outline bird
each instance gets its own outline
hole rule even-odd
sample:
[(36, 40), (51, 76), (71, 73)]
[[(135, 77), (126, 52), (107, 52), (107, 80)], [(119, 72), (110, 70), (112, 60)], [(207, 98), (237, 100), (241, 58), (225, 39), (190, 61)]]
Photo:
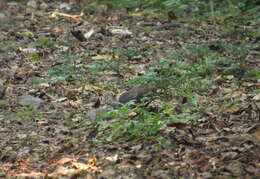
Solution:
[(137, 87), (133, 88), (120, 94), (118, 99), (118, 103), (119, 102), (123, 104), (124, 104), (132, 100), (137, 100), (135, 101), (140, 102), (140, 100), (144, 97), (150, 96), (155, 93), (157, 88), (151, 87)]

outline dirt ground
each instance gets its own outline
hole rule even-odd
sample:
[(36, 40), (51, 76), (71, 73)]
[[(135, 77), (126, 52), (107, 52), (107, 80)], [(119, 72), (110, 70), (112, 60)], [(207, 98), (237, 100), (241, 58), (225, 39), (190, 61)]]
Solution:
[[(232, 75), (226, 77), (218, 76), (214, 79), (216, 83), (207, 93), (196, 94), (200, 103), (213, 109), (204, 112), (201, 119), (180, 124), (170, 124), (160, 132), (168, 141), (162, 144), (158, 141), (148, 140), (110, 140), (100, 141), (99, 137), (104, 135), (98, 124), (93, 122), (95, 116), (86, 117), (87, 113), (92, 110), (94, 105), (100, 109), (108, 103), (115, 100), (118, 95), (125, 89), (120, 85), (134, 77), (142, 74), (150, 67), (157, 63), (159, 59), (168, 55), (187, 44), (198, 44), (208, 47), (212, 50), (221, 51), (218, 47), (210, 45), (213, 42), (225, 40), (229, 43), (236, 44), (240, 38), (253, 46), (245, 58), (246, 69), (252, 69), (259, 70), (259, 47), (256, 40), (244, 37), (238, 32), (225, 31), (225, 22), (213, 22), (184, 18), (172, 19), (175, 24), (155, 13), (130, 15), (125, 11), (113, 11), (106, 7), (101, 6), (99, 11), (83, 10), (76, 4), (69, 4), (58, 1), (10, 1), (1, 4), (0, 19), (0, 152), (0, 178), (7, 178), (164, 178), (260, 178), (260, 112), (259, 79)], [(122, 55), (122, 60), (119, 65), (123, 72), (117, 73), (108, 70), (92, 74), (87, 70), (99, 61), (120, 58), (111, 52), (111, 48), (131, 48), (138, 49), (140, 56)], [(65, 79), (56, 79), (61, 73)], [(226, 104), (225, 101), (232, 101), (232, 104)], [(251, 26), (246, 26), (242, 28), (256, 28)], [(63, 65), (62, 59), (68, 60)], [(105, 89), (100, 87), (106, 85)]]

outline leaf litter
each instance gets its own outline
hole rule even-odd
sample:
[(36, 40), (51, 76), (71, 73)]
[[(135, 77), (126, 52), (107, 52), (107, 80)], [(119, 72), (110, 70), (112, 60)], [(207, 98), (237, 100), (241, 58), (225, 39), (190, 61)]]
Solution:
[[(203, 118), (185, 123), (180, 123), (173, 121), (161, 128), (161, 136), (171, 140), (158, 147), (158, 141), (133, 140), (125, 141), (108, 140), (102, 143), (98, 140), (111, 127), (108, 120), (118, 120), (109, 118), (101, 123), (95, 122), (103, 111), (107, 111), (106, 105), (116, 100), (116, 96), (120, 95), (120, 85), (141, 74), (147, 69), (158, 62), (159, 57), (172, 54), (178, 49), (186, 44), (200, 43), (218, 51), (224, 50), (216, 43), (212, 46), (200, 38), (221, 41), (227, 34), (221, 31), (212, 30), (214, 26), (182, 19), (178, 24), (170, 23), (165, 25), (165, 20), (153, 13), (149, 16), (137, 15), (130, 17), (121, 12), (107, 12), (106, 17), (100, 14), (90, 15), (82, 13), (66, 4), (61, 6), (60, 2), (51, 2), (40, 4), (32, 1), (27, 5), (20, 2), (13, 2), (5, 4), (5, 10), (10, 17), (3, 16), (6, 20), (0, 28), (1, 77), (0, 90), (0, 149), (0, 176), (6, 178), (10, 177), (25, 178), (75, 178), (79, 177), (94, 178), (185, 178), (248, 178), (260, 176), (259, 149), (259, 120), (260, 116), (259, 95), (260, 81), (250, 78), (235, 78), (237, 74), (237, 69), (228, 69), (227, 73), (233, 72), (227, 76), (219, 76), (215, 78), (217, 84), (208, 94), (196, 94), (199, 103), (205, 106), (209, 106), (210, 110), (204, 111)], [(253, 50), (247, 57), (251, 69), (259, 70), (257, 60), (260, 56)], [(133, 108), (129, 116), (134, 118), (140, 113)], [(150, 104), (152, 110), (159, 111), (158, 104), (154, 102)], [(186, 110), (181, 107), (175, 107), (175, 112), (181, 114)], [(184, 96), (179, 102), (185, 104), (187, 100)], [(102, 66), (103, 61), (107, 61), (106, 66)], [(55, 7), (60, 10), (65, 12), (55, 11)], [(170, 19), (176, 16), (168, 15)], [(122, 47), (128, 51), (122, 51)], [(22, 95), (27, 99), (21, 99)], [(85, 117), (90, 115), (89, 119)]]

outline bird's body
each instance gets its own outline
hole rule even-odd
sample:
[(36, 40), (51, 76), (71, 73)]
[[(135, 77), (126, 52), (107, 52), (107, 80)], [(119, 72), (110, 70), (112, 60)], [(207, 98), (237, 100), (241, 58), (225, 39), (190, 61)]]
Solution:
[(141, 98), (148, 96), (152, 94), (156, 91), (156, 88), (148, 87), (147, 88), (143, 87), (136, 87), (138, 88), (133, 88), (128, 91), (122, 93), (119, 97), (118, 101), (121, 103), (126, 103), (132, 100), (140, 101)]

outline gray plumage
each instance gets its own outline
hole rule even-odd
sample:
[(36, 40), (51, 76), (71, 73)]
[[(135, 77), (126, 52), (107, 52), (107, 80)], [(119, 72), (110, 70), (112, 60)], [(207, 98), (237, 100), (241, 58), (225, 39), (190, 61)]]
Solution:
[(142, 87), (135, 87), (137, 88), (133, 88), (127, 91), (122, 93), (119, 97), (118, 101), (121, 103), (126, 103), (132, 100), (140, 101), (141, 98), (146, 97), (155, 93), (153, 92), (156, 92), (156, 88), (146, 87), (148, 88)]

